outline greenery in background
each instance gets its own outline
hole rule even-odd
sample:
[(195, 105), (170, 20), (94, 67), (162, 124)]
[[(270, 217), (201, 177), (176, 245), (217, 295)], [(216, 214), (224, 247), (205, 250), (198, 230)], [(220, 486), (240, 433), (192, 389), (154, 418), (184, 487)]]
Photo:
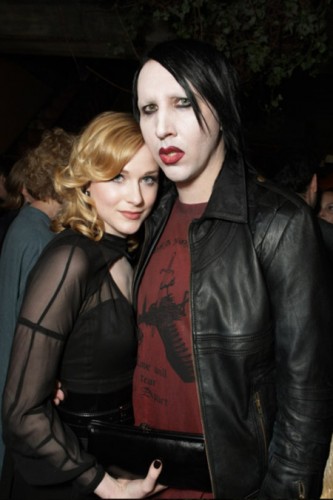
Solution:
[(230, 1), (212, 0), (141, 0), (127, 1), (121, 0), (115, 3), (118, 15), (126, 37), (130, 39), (135, 54), (140, 55), (147, 45), (164, 37), (198, 38), (212, 43), (227, 55), (237, 69), (244, 88), (247, 93), (259, 86), (268, 90), (267, 106), (277, 108), (282, 100), (281, 84), (292, 76), (295, 70), (300, 70), (311, 76), (315, 76), (324, 63), (328, 61), (331, 54), (327, 34), (327, 17), (332, 0), (234, 0)]

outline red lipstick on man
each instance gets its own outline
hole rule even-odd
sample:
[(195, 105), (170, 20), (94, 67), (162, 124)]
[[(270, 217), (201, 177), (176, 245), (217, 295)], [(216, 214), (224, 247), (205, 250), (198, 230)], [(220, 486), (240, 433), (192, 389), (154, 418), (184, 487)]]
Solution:
[(164, 164), (169, 165), (173, 165), (177, 163), (181, 160), (185, 153), (180, 149), (176, 147), (172, 146), (171, 146), (167, 148), (160, 148), (159, 153), (159, 155)]

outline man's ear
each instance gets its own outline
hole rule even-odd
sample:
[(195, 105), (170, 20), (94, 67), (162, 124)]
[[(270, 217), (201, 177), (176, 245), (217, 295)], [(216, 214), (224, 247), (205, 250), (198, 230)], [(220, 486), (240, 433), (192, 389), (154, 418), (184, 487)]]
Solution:
[(317, 174), (314, 174), (310, 182), (309, 188), (312, 193), (316, 193), (318, 190), (318, 185)]
[(315, 208), (317, 203), (318, 195), (318, 188), (317, 175), (315, 174), (314, 173), (306, 191), (306, 195), (305, 200), (312, 208)]

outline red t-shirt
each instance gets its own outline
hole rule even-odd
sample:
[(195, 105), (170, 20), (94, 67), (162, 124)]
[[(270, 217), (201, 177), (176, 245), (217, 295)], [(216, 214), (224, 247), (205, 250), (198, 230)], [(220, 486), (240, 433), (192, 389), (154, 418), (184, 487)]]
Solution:
[[(145, 423), (155, 428), (193, 433), (203, 433), (193, 364), (189, 294), (190, 286), (190, 258), (188, 244), (188, 232), (190, 223), (201, 216), (207, 204), (186, 205), (181, 203), (177, 199), (168, 222), (144, 273), (138, 296), (138, 314), (139, 336), (138, 361), (134, 377), (134, 407), (136, 424)], [(169, 489), (157, 496), (161, 498), (212, 498), (211, 494), (203, 496), (201, 492), (178, 491)]]

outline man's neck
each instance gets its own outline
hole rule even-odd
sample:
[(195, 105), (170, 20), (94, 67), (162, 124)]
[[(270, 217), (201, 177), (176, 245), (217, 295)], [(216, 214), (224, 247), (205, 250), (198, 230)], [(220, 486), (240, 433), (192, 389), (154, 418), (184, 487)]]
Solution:
[(53, 219), (56, 215), (58, 211), (60, 206), (59, 203), (52, 199), (49, 199), (45, 201), (39, 200), (34, 200), (31, 204), (31, 206), (39, 210), (44, 213), (51, 219)]

